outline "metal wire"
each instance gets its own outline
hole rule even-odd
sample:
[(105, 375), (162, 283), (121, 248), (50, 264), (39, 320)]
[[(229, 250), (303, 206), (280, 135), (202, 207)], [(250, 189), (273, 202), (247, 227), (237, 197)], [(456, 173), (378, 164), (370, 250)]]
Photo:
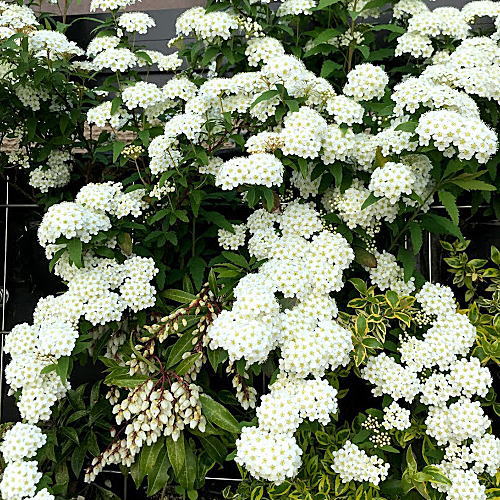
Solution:
[[(9, 203), (9, 179), (7, 175), (6, 184), (6, 192), (5, 215), (4, 222), (5, 226), (4, 231), (4, 244), (3, 267), (2, 299), (2, 304), (1, 327), (2, 332), (5, 332), (6, 314), (7, 290), (6, 286), (7, 272), (7, 262), (8, 240)], [(4, 367), (4, 335), (2, 335), (0, 341), (0, 422), (3, 422), (3, 389)]]

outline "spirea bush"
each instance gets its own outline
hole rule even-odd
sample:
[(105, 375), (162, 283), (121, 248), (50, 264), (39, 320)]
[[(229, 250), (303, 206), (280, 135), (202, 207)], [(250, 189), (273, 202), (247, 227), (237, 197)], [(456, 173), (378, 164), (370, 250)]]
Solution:
[[(196, 500), (209, 472), (228, 469), (244, 478), (238, 488), (226, 488), (225, 499), (384, 499), (481, 500), (499, 495), (500, 440), (491, 433), (492, 420), (500, 411), (492, 385), (498, 359), (500, 253), (493, 247), (490, 259), (467, 259), (460, 202), (467, 202), (475, 213), (498, 218), (498, 103), (500, 99), (500, 3), (486, 0), (469, 3), (462, 8), (434, 7), (420, 0), (286, 0), (278, 4), (251, 0), (211, 1), (183, 12), (176, 21), (176, 35), (162, 52), (144, 49), (135, 38), (157, 24), (148, 13), (124, 12), (134, 0), (91, 0), (91, 10), (109, 13), (96, 19), (92, 39), (82, 48), (68, 37), (82, 19), (51, 16), (25, 4), (0, 2), (0, 124), (2, 175), (43, 209), (37, 233), (50, 270), (64, 283), (66, 291), (40, 299), (31, 320), (15, 326), (4, 341), (11, 358), (4, 373), (23, 422), (3, 426), (1, 495), (4, 500), (90, 498), (120, 498), (100, 480), (102, 470), (120, 469), (148, 496), (164, 497), (171, 486), (179, 496)], [(427, 231), (441, 237), (456, 288), (466, 287), (465, 295), (443, 284), (427, 282), (417, 263)], [(92, 371), (93, 380), (82, 385), (74, 375)], [(160, 84), (149, 77), (151, 71), (163, 73)]]

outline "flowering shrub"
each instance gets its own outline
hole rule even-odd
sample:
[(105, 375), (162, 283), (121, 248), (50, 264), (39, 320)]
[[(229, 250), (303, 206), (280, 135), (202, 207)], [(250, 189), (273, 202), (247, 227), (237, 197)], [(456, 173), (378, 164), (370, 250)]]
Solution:
[[(285, 0), (275, 9), (265, 2), (211, 2), (184, 12), (176, 21), (177, 37), (169, 42), (170, 54), (143, 49), (135, 39), (156, 24), (147, 13), (123, 12), (132, 0), (92, 0), (91, 10), (111, 10), (84, 50), (64, 35), (70, 25), (19, 4), (0, 2), (1, 137), (14, 146), (1, 156), (10, 180), (45, 209), (37, 233), (51, 270), (68, 290), (39, 300), (31, 323), (18, 324), (6, 338), (5, 350), (12, 356), (5, 375), (23, 420), (6, 430), (1, 448), (5, 463), (0, 488), (4, 500), (72, 498), (78, 495), (107, 498), (114, 494), (99, 483), (100, 472), (116, 465), (150, 496), (164, 493), (171, 483), (179, 494), (195, 500), (208, 472), (233, 459), (245, 479), (237, 491), (225, 491), (227, 498), (414, 498), (483, 499), (498, 493), (499, 440), (491, 434), (488, 407), (499, 413), (488, 366), (499, 360), (493, 332), (498, 320), (481, 316), (476, 305), (460, 311), (450, 287), (426, 282), (415, 263), (423, 243), (423, 231), (458, 237), (461, 243), (447, 248), (454, 252), (464, 250), (458, 198), (489, 215), (499, 209), (495, 200), (500, 56), (498, 3), (485, 1), (431, 10), (420, 0)], [(103, 374), (95, 384), (74, 385), (78, 364)], [(374, 408), (350, 393), (351, 385), (372, 388)], [(174, 74), (162, 86), (147, 80), (150, 69)], [(454, 256), (458, 284), (469, 284), (463, 261)], [(343, 401), (356, 405), (352, 421), (343, 415)], [(436, 200), (445, 208), (446, 217), (432, 206)]]

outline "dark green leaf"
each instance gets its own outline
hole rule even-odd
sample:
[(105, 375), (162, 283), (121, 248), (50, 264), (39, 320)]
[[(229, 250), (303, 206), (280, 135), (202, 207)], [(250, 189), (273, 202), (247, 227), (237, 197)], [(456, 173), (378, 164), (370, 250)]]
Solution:
[(200, 400), (202, 407), (202, 412), (208, 420), (217, 426), (234, 434), (240, 433), (240, 426), (236, 420), (226, 408), (206, 394), (200, 394)]

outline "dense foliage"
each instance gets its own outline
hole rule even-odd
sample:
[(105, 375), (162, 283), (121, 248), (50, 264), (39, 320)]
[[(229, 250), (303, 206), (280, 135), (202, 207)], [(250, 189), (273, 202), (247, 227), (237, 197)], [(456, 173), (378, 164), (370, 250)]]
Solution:
[[(111, 13), (95, 20), (94, 38), (83, 49), (65, 35), (83, 19), (48, 15), (23, 4), (0, 2), (0, 127), (2, 175), (44, 209), (37, 233), (50, 269), (65, 285), (65, 292), (40, 299), (30, 323), (18, 324), (6, 338), (5, 349), (12, 357), (5, 374), (23, 421), (4, 427), (2, 499), (117, 498), (99, 479), (101, 471), (117, 466), (150, 496), (164, 496), (171, 484), (179, 495), (195, 500), (209, 471), (230, 467), (244, 477), (240, 487), (224, 491), (226, 499), (416, 498), (462, 500), (499, 496), (500, 441), (492, 435), (490, 417), (500, 413), (489, 368), (498, 367), (499, 252), (493, 247), (490, 260), (467, 258), (459, 203), (466, 200), (475, 216), (498, 217), (498, 103), (500, 99), (500, 4), (490, 1), (471, 2), (460, 10), (448, 6), (431, 10), (422, 0), (286, 0), (275, 7), (263, 1), (210, 1), (179, 16), (168, 54), (143, 48), (136, 40), (156, 23), (143, 12), (123, 12), (134, 0), (92, 0), (92, 9)], [(448, 238), (442, 243), (459, 297), (447, 286), (427, 282), (416, 262), (427, 232)], [(97, 376), (83, 386), (73, 377), (87, 366)], [(164, 73), (161, 84), (152, 82), (151, 71)]]

